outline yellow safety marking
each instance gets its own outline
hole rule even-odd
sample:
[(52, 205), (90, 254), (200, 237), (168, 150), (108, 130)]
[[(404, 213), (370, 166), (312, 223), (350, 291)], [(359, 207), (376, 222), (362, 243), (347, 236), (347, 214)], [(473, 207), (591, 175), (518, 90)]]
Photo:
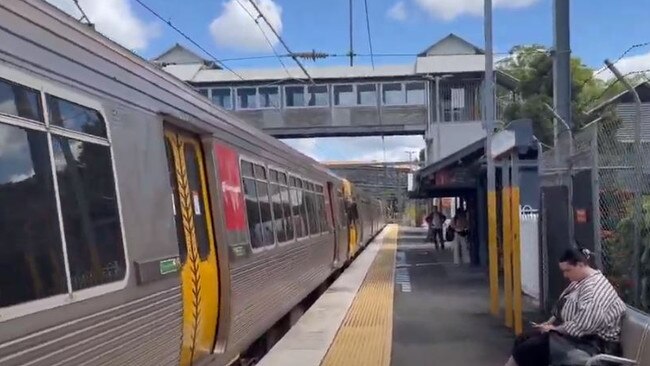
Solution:
[(496, 191), (489, 191), (487, 196), (488, 200), (488, 243), (489, 265), (490, 298), (490, 310), (493, 316), (498, 316), (500, 305), (499, 284), (498, 261), (497, 227), (497, 212)]
[(505, 302), (505, 324), (508, 328), (513, 326), (513, 300), (512, 283), (513, 279), (512, 275), (512, 247), (511, 210), (512, 206), (510, 194), (511, 190), (509, 186), (507, 186), (502, 189), (502, 212), (503, 216), (502, 221), (503, 255), (504, 290)]
[[(209, 204), (207, 200), (207, 189), (202, 161), (203, 157), (198, 142), (192, 139), (180, 136), (173, 132), (166, 130), (165, 135), (171, 144), (179, 195), (180, 210), (187, 253), (187, 257), (181, 268), (181, 289), (183, 301), (183, 322), (180, 353), (180, 366), (192, 365), (196, 361), (210, 354), (215, 341), (219, 304), (219, 284), (217, 263)], [(205, 210), (200, 217), (206, 221), (206, 225), (210, 251), (206, 259), (202, 261), (198, 250), (194, 195), (190, 188), (188, 173), (185, 158), (185, 148), (187, 144), (194, 150), (201, 187), (200, 198), (204, 204)]]
[(520, 204), (520, 191), (518, 187), (514, 186), (511, 191), (511, 213), (512, 223), (511, 228), (512, 234), (511, 238), (512, 256), (513, 295), (514, 329), (517, 335), (521, 334), (523, 330), (522, 311), (522, 296), (521, 273), (521, 268), (520, 225), (520, 214), (519, 210)]
[(346, 366), (350, 365), (359, 366), (388, 366), (390, 362), (392, 340), (395, 257), (398, 229), (397, 225), (390, 225), (379, 250), (331, 346), (321, 364), (323, 366)]

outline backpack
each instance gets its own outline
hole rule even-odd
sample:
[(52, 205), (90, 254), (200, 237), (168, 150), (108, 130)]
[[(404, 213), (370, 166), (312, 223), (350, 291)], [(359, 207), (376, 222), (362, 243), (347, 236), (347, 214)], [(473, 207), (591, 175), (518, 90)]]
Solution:
[(450, 242), (454, 240), (455, 236), (455, 234), (454, 229), (450, 226), (448, 226), (445, 233), (445, 241), (446, 241)]

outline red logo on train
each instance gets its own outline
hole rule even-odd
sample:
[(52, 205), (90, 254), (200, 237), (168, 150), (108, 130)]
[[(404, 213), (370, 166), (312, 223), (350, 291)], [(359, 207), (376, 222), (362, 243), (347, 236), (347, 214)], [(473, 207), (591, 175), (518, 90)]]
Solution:
[(243, 193), (241, 187), (241, 179), (240, 175), (238, 155), (236, 151), (224, 145), (215, 144), (214, 149), (218, 166), (221, 183), (221, 187), (224, 199), (225, 222), (227, 230), (243, 230), (246, 228)]

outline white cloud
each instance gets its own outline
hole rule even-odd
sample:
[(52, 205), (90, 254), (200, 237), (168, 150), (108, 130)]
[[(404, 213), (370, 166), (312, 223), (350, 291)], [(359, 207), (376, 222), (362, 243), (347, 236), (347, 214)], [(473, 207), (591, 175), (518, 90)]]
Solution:
[[(148, 23), (137, 17), (128, 0), (79, 0), (80, 5), (90, 20), (99, 32), (121, 44), (128, 49), (140, 51), (146, 49), (152, 39), (160, 35), (160, 27), (154, 23)], [(82, 16), (74, 4), (72, 0), (46, 0), (50, 3), (78, 19)]]
[[(222, 46), (237, 50), (255, 52), (260, 51), (269, 51), (271, 47), (263, 35), (267, 36), (273, 46), (277, 45), (279, 41), (272, 32), (269, 26), (261, 19), (257, 20), (262, 29), (261, 31), (250, 16), (257, 17), (258, 13), (249, 1), (245, 0), (230, 0), (223, 4), (223, 11), (218, 17), (214, 19), (210, 25), (210, 31), (216, 43)], [(282, 19), (282, 8), (272, 0), (255, 0), (262, 12), (276, 31), (281, 34), (283, 26)]]
[[(484, 5), (484, 0), (414, 0), (417, 4), (432, 15), (445, 20), (452, 20), (459, 16), (463, 15), (482, 16)], [(493, 0), (493, 7), (498, 8), (523, 8), (531, 5), (539, 0)]]
[[(650, 52), (647, 53), (624, 58), (619, 61), (615, 65), (623, 75), (627, 74), (630, 72), (646, 70), (650, 70)], [(615, 76), (609, 70), (605, 70), (597, 75), (597, 77), (603, 80), (610, 80)]]
[(407, 15), (406, 6), (404, 1), (399, 1), (396, 3), (388, 10), (387, 15), (390, 18), (394, 20), (400, 21), (404, 21), (407, 19)]

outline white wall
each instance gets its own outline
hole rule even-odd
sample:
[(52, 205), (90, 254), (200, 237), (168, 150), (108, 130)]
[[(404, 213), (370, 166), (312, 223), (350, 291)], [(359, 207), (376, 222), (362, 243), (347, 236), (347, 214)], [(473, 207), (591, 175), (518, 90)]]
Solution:
[(520, 258), (521, 262), (522, 289), (525, 294), (539, 301), (540, 297), (540, 280), (539, 275), (540, 271), (538, 223), (539, 216), (536, 210), (523, 210), (520, 216), (520, 238), (521, 254)]

